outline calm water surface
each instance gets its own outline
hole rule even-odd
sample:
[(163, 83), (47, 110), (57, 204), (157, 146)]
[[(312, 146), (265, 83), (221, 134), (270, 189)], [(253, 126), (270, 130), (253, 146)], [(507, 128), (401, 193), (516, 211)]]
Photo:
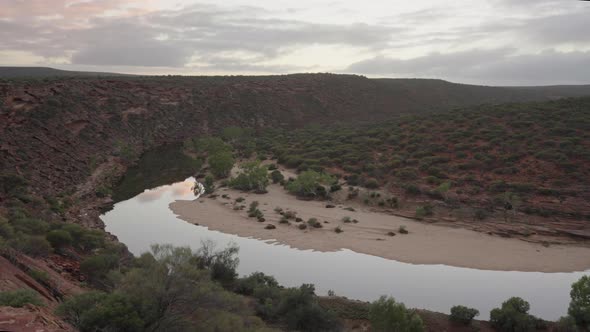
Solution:
[(532, 314), (553, 321), (566, 314), (571, 284), (582, 276), (590, 272), (556, 273), (515, 272), (480, 270), (440, 265), (417, 265), (404, 263), (346, 250), (335, 252), (322, 252), (295, 249), (287, 246), (213, 231), (205, 227), (193, 225), (176, 218), (167, 205), (176, 200), (192, 200), (196, 198), (191, 190), (193, 179), (147, 190), (133, 198), (116, 204), (113, 209), (101, 217), (106, 225), (106, 230), (117, 236), (136, 255), (149, 250), (151, 243), (168, 243), (180, 246), (200, 247), (201, 241), (210, 239), (216, 242), (220, 248), (233, 241), (240, 247), (239, 275), (246, 275), (259, 270), (273, 276), (284, 286), (298, 286), (304, 283), (314, 283), (318, 294), (326, 294), (328, 290), (334, 290), (336, 294), (355, 299), (371, 301), (382, 295), (391, 295), (408, 306), (447, 313), (453, 305), (460, 304), (476, 308), (481, 312), (480, 318), (487, 319), (490, 310), (512, 296), (519, 296), (530, 302)]

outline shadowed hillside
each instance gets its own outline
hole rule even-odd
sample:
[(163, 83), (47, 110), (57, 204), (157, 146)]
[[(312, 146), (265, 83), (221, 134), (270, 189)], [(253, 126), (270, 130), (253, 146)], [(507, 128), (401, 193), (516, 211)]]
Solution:
[(273, 127), (294, 127), (314, 123), (353, 122), (384, 120), (400, 114), (433, 111), (444, 111), (456, 106), (513, 101), (553, 99), (557, 96), (575, 96), (590, 92), (590, 87), (497, 88), (455, 84), (443, 81), (406, 79), (390, 80), (373, 80), (358, 76), (323, 74), (297, 74), (299, 75), (248, 77), (130, 77), (108, 78), (63, 78), (46, 82), (34, 79), (24, 80), (0, 80), (0, 151), (2, 159), (0, 168), (3, 173), (18, 173), (37, 183), (44, 183), (38, 189), (45, 192), (60, 192), (86, 179), (95, 167), (112, 156), (126, 156), (131, 159), (149, 148), (168, 142), (181, 141), (190, 136), (211, 133), (221, 128), (233, 125), (256, 128)]

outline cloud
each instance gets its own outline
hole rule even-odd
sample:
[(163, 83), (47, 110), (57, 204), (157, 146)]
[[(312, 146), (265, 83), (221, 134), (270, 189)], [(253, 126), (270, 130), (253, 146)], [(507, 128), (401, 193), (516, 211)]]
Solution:
[(460, 82), (471, 82), (476, 83), (487, 82), (494, 85), (537, 85), (560, 84), (582, 84), (587, 83), (590, 76), (590, 52), (560, 52), (549, 50), (533, 54), (515, 54), (513, 49), (492, 49), (490, 50), (474, 50), (444, 54), (433, 53), (426, 56), (403, 60), (385, 57), (376, 57), (351, 64), (345, 71), (354, 73), (383, 76), (444, 78)]
[[(166, 2), (158, 0), (0, 0), (0, 50), (4, 59), (15, 54), (26, 54), (32, 65), (66, 64), (72, 67), (114, 71), (132, 68), (132, 72), (159, 73), (197, 72), (218, 73), (275, 73), (331, 70), (352, 62), (348, 71), (377, 76), (387, 75), (433, 77), (481, 83), (509, 84), (509, 77), (521, 82), (547, 81), (551, 77), (563, 81), (583, 81), (581, 75), (586, 71), (571, 69), (586, 63), (584, 57), (590, 49), (590, 36), (587, 32), (590, 2), (554, 0), (499, 0), (452, 2), (438, 2), (433, 6), (412, 3), (394, 4), (385, 0), (375, 0), (374, 8), (363, 8), (361, 3), (345, 1), (316, 1), (311, 9), (304, 6), (312, 0), (303, 0), (294, 8), (282, 8), (269, 0), (256, 2), (256, 6), (234, 4), (247, 2), (243, 0), (231, 0), (224, 5), (196, 4), (180, 7), (166, 7)], [(552, 75), (546, 71), (554, 65), (563, 72)]]
[[(65, 28), (55, 23), (36, 19), (31, 26), (14, 22), (0, 22), (0, 27), (5, 26), (0, 36), (9, 41), (6, 49), (30, 51), (34, 54), (50, 57), (71, 57), (71, 64), (115, 66), (146, 66), (179, 67), (187, 65), (191, 57), (217, 59), (222, 58), (211, 56), (218, 53), (244, 51), (259, 54), (262, 61), (268, 61), (297, 46), (318, 44), (373, 48), (385, 47), (392, 34), (400, 29), (359, 23), (341, 24), (323, 24), (294, 20), (262, 17), (265, 9), (253, 7), (242, 7), (227, 9), (210, 5), (196, 5), (177, 10), (162, 11), (122, 18), (114, 16), (91, 18), (79, 27)], [(108, 5), (111, 1), (105, 1), (104, 7), (90, 6), (95, 12), (118, 9)], [(237, 69), (235, 62), (220, 61), (218, 65), (226, 64), (228, 68)], [(40, 37), (31, 42), (34, 35)]]

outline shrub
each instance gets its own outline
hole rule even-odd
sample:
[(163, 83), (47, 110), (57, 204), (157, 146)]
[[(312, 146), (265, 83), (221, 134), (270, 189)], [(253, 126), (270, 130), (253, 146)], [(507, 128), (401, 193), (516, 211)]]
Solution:
[(364, 183), (364, 186), (369, 189), (375, 189), (379, 188), (379, 183), (374, 179), (370, 179)]
[(279, 183), (284, 180), (284, 177), (281, 172), (275, 169), (270, 174), (271, 179), (274, 184)]
[(333, 230), (337, 233), (342, 233), (343, 231), (341, 227), (339, 226), (338, 226)]
[(422, 319), (413, 311), (408, 310), (403, 303), (398, 303), (391, 297), (382, 296), (376, 301), (371, 304), (369, 308), (369, 318), (372, 330), (379, 331), (414, 332), (419, 332), (424, 330)]
[(207, 175), (204, 180), (204, 184), (205, 194), (210, 194), (214, 192), (215, 188), (214, 182), (214, 178), (210, 175)]
[(51, 245), (44, 236), (29, 236), (25, 235), (25, 236), (20, 237), (11, 242), (11, 245), (16, 249), (28, 255), (36, 257), (43, 257), (48, 255), (51, 251)]
[(67, 246), (71, 245), (73, 241), (72, 237), (69, 232), (62, 230), (52, 230), (46, 235), (46, 239), (51, 243), (52, 247), (58, 249)]
[(298, 227), (300, 230), (304, 230), (307, 229), (307, 224), (301, 223), (303, 224), (299, 224)]
[(405, 187), (405, 192), (410, 195), (417, 195), (421, 194), (421, 191), (418, 186), (417, 186), (413, 184), (410, 184)]
[(129, 299), (122, 294), (107, 294), (95, 291), (91, 291), (70, 298), (60, 305), (56, 311), (56, 313), (81, 331), (143, 331), (144, 323), (138, 312), (133, 306)]
[(268, 276), (261, 272), (255, 272), (250, 275), (246, 277), (238, 279), (234, 290), (236, 293), (249, 296), (252, 296), (257, 288), (270, 287), (279, 287), (278, 283), (274, 277)]
[(88, 251), (93, 250), (99, 248), (103, 248), (105, 245), (105, 233), (99, 230), (86, 230), (79, 239), (74, 238), (74, 242), (80, 249)]
[(422, 207), (417, 207), (415, 213), (415, 217), (418, 219), (422, 219), (427, 216), (432, 216), (433, 214), (433, 208), (432, 206), (427, 204), (428, 205), (420, 206)]
[(307, 285), (305, 284), (298, 288), (290, 288), (283, 291), (276, 306), (276, 314), (280, 317), (284, 317), (289, 328), (293, 330), (308, 331), (338, 331), (342, 328), (334, 312), (323, 309), (317, 302), (314, 292), (315, 290), (313, 285)]
[(252, 218), (256, 218), (259, 219), (264, 217), (263, 213), (258, 209), (253, 210), (255, 211), (249, 211), (248, 213), (248, 217)]
[(50, 281), (50, 278), (48, 273), (41, 270), (31, 269), (26, 273), (30, 276), (35, 280), (40, 283), (44, 285), (48, 285)]
[(332, 178), (328, 175), (314, 171), (310, 170), (302, 173), (298, 176), (296, 180), (290, 182), (286, 185), (286, 189), (293, 194), (301, 197), (310, 198), (323, 198), (327, 196), (327, 192), (323, 184), (332, 182)]
[(340, 184), (336, 183), (330, 186), (330, 192), (336, 192), (342, 189), (342, 186)]
[(574, 318), (570, 316), (564, 316), (566, 317), (561, 317), (556, 323), (552, 331), (555, 332), (576, 332), (580, 331), (577, 326)]
[(466, 307), (461, 305), (457, 305), (452, 307), (450, 313), (450, 319), (451, 321), (465, 325), (469, 325), (473, 319), (475, 317), (479, 315), (479, 311), (476, 309)]
[(482, 209), (476, 209), (476, 210), (474, 214), (475, 219), (479, 220), (483, 220), (487, 218), (488, 214), (488, 212), (486, 210)]
[(216, 153), (212, 155), (208, 159), (211, 171), (217, 178), (226, 178), (229, 174), (234, 164), (234, 160), (231, 152), (226, 151), (222, 151)]
[(266, 188), (268, 183), (267, 169), (261, 165), (257, 162), (249, 162), (242, 165), (241, 169), (241, 173), (235, 178), (229, 181), (229, 186), (235, 189), (246, 191), (250, 191), (253, 190), (261, 193), (266, 192)]
[(352, 218), (350, 216), (346, 216), (341, 219), (342, 221), (342, 222), (346, 223), (350, 223), (352, 222)]
[(524, 332), (536, 330), (536, 318), (528, 313), (530, 306), (528, 302), (518, 297), (513, 297), (502, 303), (501, 308), (495, 308), (490, 313), (490, 324), (499, 331), (505, 332), (520, 331)]
[(41, 300), (37, 292), (29, 289), (20, 289), (13, 291), (4, 291), (0, 292), (0, 306), (22, 307), (26, 304), (30, 304), (38, 306), (43, 306), (44, 304)]
[(569, 315), (573, 317), (577, 324), (582, 327), (590, 327), (590, 276), (584, 276), (576, 282), (572, 284), (572, 288), (570, 293), (571, 301), (568, 310)]
[(112, 254), (100, 254), (86, 258), (80, 265), (80, 271), (87, 276), (90, 281), (95, 282), (101, 283), (106, 276), (108, 272), (115, 268), (119, 265), (119, 259), (116, 255)]
[(287, 219), (295, 219), (297, 214), (297, 212), (289, 210), (288, 210), (283, 213), (283, 217)]
[(310, 218), (307, 222), (308, 225), (314, 228), (321, 228), (323, 227), (321, 223), (316, 219), (318, 218)]
[(405, 225), (401, 225), (398, 230), (399, 233), (402, 234), (408, 234), (409, 232), (406, 228), (406, 226)]

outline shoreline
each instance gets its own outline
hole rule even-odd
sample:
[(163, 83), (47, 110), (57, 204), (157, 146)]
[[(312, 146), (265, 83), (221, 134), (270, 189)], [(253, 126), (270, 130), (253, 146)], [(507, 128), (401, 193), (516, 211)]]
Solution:
[[(267, 194), (246, 193), (227, 188), (221, 188), (216, 191), (217, 198), (202, 197), (191, 201), (178, 200), (169, 204), (169, 208), (179, 219), (225, 233), (266, 241), (271, 240), (297, 249), (330, 252), (342, 249), (412, 264), (440, 264), (474, 269), (531, 272), (576, 272), (590, 270), (590, 248), (570, 245), (553, 245), (546, 247), (540, 244), (514, 239), (498, 237), (462, 228), (456, 228), (420, 222), (414, 220), (359, 208), (354, 211), (345, 210), (341, 204), (333, 208), (325, 208), (327, 202), (313, 201), (302, 201), (287, 193), (278, 185), (269, 185)], [(324, 228), (301, 230), (296, 227), (300, 224), (290, 220), (291, 225), (279, 224), (281, 216), (274, 211), (275, 207), (295, 211), (304, 222), (310, 218), (317, 218)], [(259, 208), (264, 214), (265, 222), (259, 222), (254, 218), (248, 218), (246, 210), (234, 210), (235, 204), (248, 206), (252, 201), (259, 201)], [(345, 223), (340, 220), (347, 216), (360, 221), (357, 223)], [(399, 234), (398, 228), (405, 225), (410, 234)], [(344, 231), (339, 234), (333, 231), (338, 225)], [(275, 225), (276, 229), (264, 229), (267, 224)], [(239, 204), (234, 201), (239, 197), (246, 199)], [(387, 232), (395, 232), (396, 236), (389, 236)], [(221, 198), (226, 194), (229, 198)]]

